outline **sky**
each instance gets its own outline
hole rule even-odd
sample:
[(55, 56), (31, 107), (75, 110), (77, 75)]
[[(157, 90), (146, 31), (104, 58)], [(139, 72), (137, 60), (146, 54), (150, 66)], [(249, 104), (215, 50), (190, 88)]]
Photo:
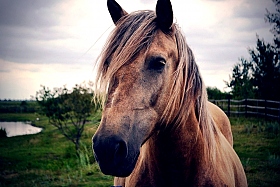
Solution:
[[(94, 67), (97, 58), (107, 38), (114, 26), (106, 6), (106, 0), (4, 0), (0, 0), (0, 99), (27, 100), (36, 95), (36, 91), (40, 90), (42, 85), (52, 88), (66, 86), (70, 88), (84, 81), (94, 80)], [(267, 9), (271, 12), (276, 11), (272, 0), (171, 0), (174, 16), (174, 21), (180, 26), (184, 33), (188, 44), (192, 50), (206, 86), (216, 87), (223, 91), (227, 91), (224, 81), (229, 81), (233, 66), (238, 62), (240, 57), (249, 58), (248, 49), (256, 47), (256, 35), (268, 42), (272, 42), (273, 36), (270, 32), (271, 25), (265, 22), (264, 17)], [(155, 10), (156, 0), (116, 0), (127, 12), (146, 9)]]

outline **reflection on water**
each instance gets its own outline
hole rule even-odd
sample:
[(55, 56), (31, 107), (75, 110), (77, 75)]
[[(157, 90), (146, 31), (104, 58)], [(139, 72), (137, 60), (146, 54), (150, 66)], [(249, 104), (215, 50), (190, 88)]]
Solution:
[(32, 126), (30, 123), (22, 122), (0, 122), (0, 129), (1, 127), (5, 129), (7, 133), (7, 137), (17, 136), (21, 135), (36, 134), (42, 131), (42, 128)]

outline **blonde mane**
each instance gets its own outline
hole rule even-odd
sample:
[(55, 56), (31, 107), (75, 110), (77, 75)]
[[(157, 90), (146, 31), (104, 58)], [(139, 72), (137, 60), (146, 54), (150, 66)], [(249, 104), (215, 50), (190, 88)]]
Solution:
[[(162, 119), (167, 126), (171, 124), (175, 126), (180, 125), (184, 125), (191, 111), (191, 107), (195, 107), (200, 129), (205, 143), (205, 150), (206, 158), (214, 163), (215, 146), (216, 148), (215, 134), (217, 131), (216, 126), (207, 109), (207, 93), (192, 52), (190, 48), (189, 48), (181, 31), (177, 24), (173, 24), (171, 32), (165, 34), (175, 34), (179, 56), (179, 60), (177, 63), (177, 68), (174, 74), (174, 80), (171, 91), (171, 96), (167, 104), (166, 110), (164, 112)], [(133, 60), (142, 50), (145, 53), (149, 48), (157, 32), (158, 28), (156, 22), (156, 15), (154, 11), (136, 11), (121, 18), (106, 43), (98, 60), (99, 66), (98, 64), (96, 83), (96, 97), (101, 98), (104, 105), (109, 86), (114, 80), (115, 73), (122, 67)], [(114, 64), (110, 62), (114, 60)]]

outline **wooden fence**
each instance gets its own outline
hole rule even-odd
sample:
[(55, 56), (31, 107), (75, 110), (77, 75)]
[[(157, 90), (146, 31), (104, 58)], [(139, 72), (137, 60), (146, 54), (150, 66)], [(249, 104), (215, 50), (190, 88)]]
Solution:
[(228, 99), (225, 99), (221, 100), (208, 100), (211, 102), (215, 104), (221, 108), (228, 116), (241, 116), (241, 115), (246, 117), (251, 116), (261, 117), (265, 117), (266, 119), (271, 118), (275, 119), (280, 121), (280, 101), (265, 100), (257, 99), (246, 99), (238, 100)]

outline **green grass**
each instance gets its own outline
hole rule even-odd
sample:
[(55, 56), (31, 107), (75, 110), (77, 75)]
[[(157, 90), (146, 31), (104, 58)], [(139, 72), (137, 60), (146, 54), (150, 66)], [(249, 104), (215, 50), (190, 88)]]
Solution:
[[(31, 135), (13, 137), (0, 139), (0, 187), (5, 186), (89, 186), (95, 187), (110, 186), (114, 183), (112, 176), (106, 176), (101, 173), (92, 153), (91, 142), (91, 138), (97, 128), (97, 122), (100, 118), (100, 114), (91, 118), (91, 122), (85, 126), (85, 131), (82, 138), (81, 154), (77, 155), (73, 144), (62, 135), (52, 126), (48, 124), (47, 118), (34, 114), (11, 114), (0, 114), (0, 120), (5, 121), (31, 121), (37, 126), (43, 127), (42, 133)], [(279, 124), (275, 122), (266, 122), (260, 119), (231, 118), (232, 128), (234, 139), (234, 147), (242, 162), (248, 179), (249, 186), (280, 186), (280, 139)], [(40, 121), (34, 120), (39, 117)]]
[[(55, 127), (49, 125), (47, 118), (34, 114), (0, 114), (0, 120), (5, 121), (33, 121), (34, 125), (39, 126), (44, 128), (42, 133), (34, 135), (20, 136), (8, 138), (2, 138), (0, 141), (0, 187), (5, 186), (87, 186), (112, 186), (113, 177), (103, 175), (100, 171), (98, 166), (93, 156), (91, 146), (91, 139), (97, 127), (96, 120), (100, 118), (100, 115), (92, 118), (92, 122), (86, 125), (82, 140), (81, 151), (79, 155), (76, 154), (74, 144), (69, 141), (55, 129)], [(40, 121), (34, 120), (39, 117)]]
[[(37, 117), (42, 117), (38, 114), (34, 113), (35, 114), (31, 113), (0, 113), (0, 121), (35, 121)], [(44, 118), (45, 120), (47, 119), (45, 118)]]
[(268, 186), (280, 186), (280, 139), (279, 124), (275, 122), (267, 122), (261, 119), (253, 118), (255, 119), (237, 118), (231, 118), (232, 129), (234, 138), (234, 148), (239, 156), (241, 160), (245, 170), (248, 181), (249, 186), (259, 186), (263, 187)]

